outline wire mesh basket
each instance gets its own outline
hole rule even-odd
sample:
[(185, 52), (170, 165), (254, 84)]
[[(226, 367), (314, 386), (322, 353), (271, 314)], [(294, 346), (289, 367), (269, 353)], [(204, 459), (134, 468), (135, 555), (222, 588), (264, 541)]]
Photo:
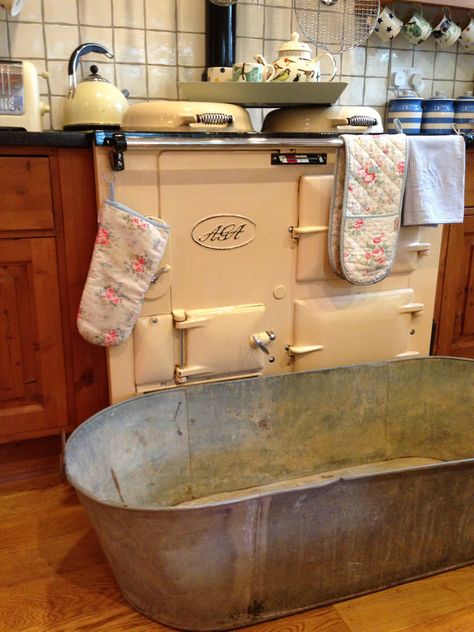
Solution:
[(303, 33), (310, 42), (333, 53), (338, 53), (352, 48), (364, 42), (370, 35), (375, 27), (380, 8), (380, 0), (294, 0), (296, 18)]

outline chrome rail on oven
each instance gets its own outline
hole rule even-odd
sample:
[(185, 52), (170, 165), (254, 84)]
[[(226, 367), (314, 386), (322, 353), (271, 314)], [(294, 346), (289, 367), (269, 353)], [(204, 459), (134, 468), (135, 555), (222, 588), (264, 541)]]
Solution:
[(110, 132), (99, 131), (95, 135), (96, 144), (112, 147), (111, 164), (114, 171), (122, 171), (125, 167), (123, 154), (128, 148), (143, 149), (172, 149), (183, 150), (187, 149), (209, 151), (221, 148), (240, 150), (258, 150), (268, 148), (296, 148), (301, 147), (319, 149), (339, 148), (343, 146), (343, 140), (335, 134), (315, 135), (302, 134), (298, 135), (272, 137), (263, 134), (241, 134), (233, 136), (227, 136), (221, 133), (211, 134), (202, 133), (195, 135), (149, 132), (150, 133)]

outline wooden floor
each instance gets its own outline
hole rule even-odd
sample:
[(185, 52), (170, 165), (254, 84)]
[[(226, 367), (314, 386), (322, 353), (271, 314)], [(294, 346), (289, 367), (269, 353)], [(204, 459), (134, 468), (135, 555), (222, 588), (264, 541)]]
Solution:
[[(91, 527), (71, 488), (53, 475), (39, 479), (0, 487), (0, 632), (67, 632), (81, 630), (95, 632), (162, 632), (170, 629), (150, 621), (133, 610), (121, 597)], [(244, 629), (257, 632), (474, 632), (474, 566), (461, 569), (348, 601)]]

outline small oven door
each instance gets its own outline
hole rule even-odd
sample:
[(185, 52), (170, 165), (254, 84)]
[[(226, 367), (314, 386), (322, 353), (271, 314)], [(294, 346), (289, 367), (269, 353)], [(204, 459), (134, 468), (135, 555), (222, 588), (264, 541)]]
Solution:
[(176, 381), (180, 383), (193, 378), (204, 378), (234, 375), (258, 374), (263, 370), (265, 353), (254, 344), (255, 336), (262, 338), (265, 325), (265, 307), (261, 305), (225, 307), (217, 309), (189, 310), (178, 310), (174, 312), (175, 326), (180, 338), (180, 353), (179, 362), (176, 368)]
[[(292, 227), (291, 232), (293, 238), (297, 244), (297, 259), (296, 282), (314, 282), (337, 279), (330, 266), (327, 248), (329, 221), (334, 182), (333, 175), (310, 175), (301, 177), (299, 187), (298, 224)], [(426, 230), (422, 227), (402, 227), (399, 236), (396, 255), (391, 273), (396, 274), (410, 273), (417, 269), (420, 258), (429, 255), (432, 245), (426, 238)]]
[(174, 310), (172, 314), (153, 315), (140, 318), (135, 327), (133, 341), (136, 391), (141, 392), (194, 380), (213, 379), (225, 377), (242, 377), (261, 374), (267, 361), (272, 361), (271, 350), (272, 343), (267, 330), (266, 311), (264, 305), (254, 305), (232, 306), (210, 309), (194, 310)]

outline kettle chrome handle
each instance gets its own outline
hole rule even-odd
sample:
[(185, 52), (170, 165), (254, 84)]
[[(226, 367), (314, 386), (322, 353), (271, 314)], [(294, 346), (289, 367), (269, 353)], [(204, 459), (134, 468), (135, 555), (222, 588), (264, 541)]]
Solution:
[(78, 46), (72, 53), (68, 63), (69, 96), (72, 96), (77, 86), (76, 74), (76, 70), (79, 63), (80, 57), (91, 52), (96, 52), (104, 55), (110, 58), (113, 58), (113, 53), (103, 45), (95, 43), (85, 43)]

